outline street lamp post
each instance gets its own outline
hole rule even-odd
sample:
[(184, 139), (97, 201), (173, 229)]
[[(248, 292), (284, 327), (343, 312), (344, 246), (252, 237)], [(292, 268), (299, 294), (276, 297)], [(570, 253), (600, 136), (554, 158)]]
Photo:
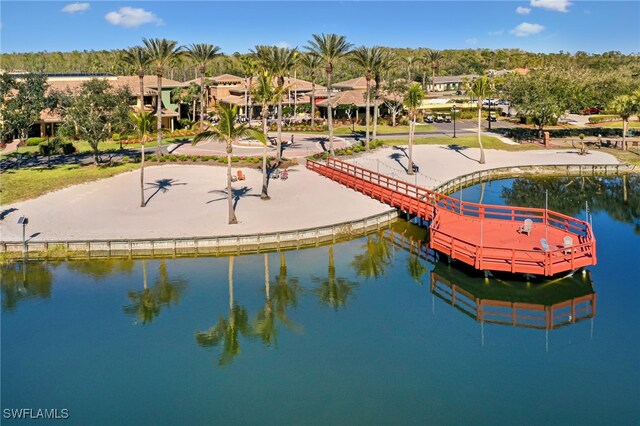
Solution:
[(452, 111), (453, 119), (453, 138), (456, 138), (456, 115), (457, 109), (456, 104), (454, 104), (451, 110)]
[(25, 216), (21, 216), (18, 220), (17, 224), (22, 225), (22, 245), (23, 255), (27, 256), (26, 255), (27, 251), (26, 234), (26, 224), (27, 226), (29, 219)]

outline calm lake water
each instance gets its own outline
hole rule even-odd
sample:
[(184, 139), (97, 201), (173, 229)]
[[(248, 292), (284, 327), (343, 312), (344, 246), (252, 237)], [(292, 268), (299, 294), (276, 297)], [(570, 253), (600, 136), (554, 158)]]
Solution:
[[(567, 279), (540, 281), (501, 276), (487, 279), (455, 263), (427, 261), (392, 243), (388, 232), (334, 245), (304, 250), (226, 258), (198, 258), (30, 263), (4, 267), (2, 277), (1, 408), (69, 409), (67, 424), (194, 424), (637, 424), (640, 420), (640, 336), (638, 310), (640, 299), (640, 175), (626, 178), (626, 196), (621, 178), (521, 179), (496, 181), (463, 190), (463, 200), (544, 206), (545, 190), (549, 191), (549, 207), (583, 218), (587, 200), (598, 242), (598, 265)], [(543, 309), (579, 298), (586, 300), (576, 312), (560, 310), (553, 330), (523, 314), (518, 320), (541, 328), (496, 324), (513, 320), (507, 308), (481, 321), (466, 294), (487, 303), (520, 302)], [(427, 238), (422, 230), (403, 222), (393, 227), (409, 241)], [(3, 419), (3, 424), (23, 424), (29, 422)], [(452, 306), (452, 287), (457, 289), (456, 305)]]

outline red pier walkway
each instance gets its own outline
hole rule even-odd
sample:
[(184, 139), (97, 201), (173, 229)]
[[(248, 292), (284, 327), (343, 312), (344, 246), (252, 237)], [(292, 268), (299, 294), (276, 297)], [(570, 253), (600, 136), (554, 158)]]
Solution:
[[(550, 276), (596, 264), (596, 242), (589, 223), (549, 210), (532, 208), (489, 205), (466, 202), (330, 157), (326, 164), (307, 160), (307, 168), (370, 197), (431, 222), (431, 235), (429, 247), (480, 270), (530, 274)], [(533, 222), (530, 234), (518, 232), (527, 218)], [(567, 236), (573, 240), (571, 247), (565, 247), (564, 242)], [(542, 246), (542, 238), (548, 242), (548, 249)]]

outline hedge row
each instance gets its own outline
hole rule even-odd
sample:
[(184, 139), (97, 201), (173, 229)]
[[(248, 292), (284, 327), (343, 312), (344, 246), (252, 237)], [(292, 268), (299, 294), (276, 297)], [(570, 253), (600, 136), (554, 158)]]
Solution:
[[(363, 141), (362, 143), (354, 145), (348, 147), (335, 150), (336, 156), (349, 156), (355, 153), (362, 152), (366, 151)], [(323, 153), (318, 153), (311, 156), (311, 158), (318, 160), (319, 159), (328, 159), (329, 155), (328, 151)], [(384, 142), (380, 140), (375, 140), (370, 142), (370, 149), (373, 150), (379, 147), (384, 145)]]
[(590, 116), (588, 119), (589, 123), (595, 124), (598, 123), (615, 121), (619, 121), (620, 117), (616, 115), (598, 115), (594, 116)]
[[(593, 127), (589, 128), (576, 128), (554, 129), (548, 130), (551, 138), (578, 137), (581, 133), (588, 137), (596, 137), (600, 136), (605, 137), (622, 137), (622, 129)], [(525, 140), (538, 139), (542, 137), (538, 129), (522, 128), (499, 128), (497, 129), (493, 129), (492, 131), (517, 140)], [(629, 131), (628, 134), (633, 135), (634, 131)], [(640, 134), (637, 130), (635, 134)]]

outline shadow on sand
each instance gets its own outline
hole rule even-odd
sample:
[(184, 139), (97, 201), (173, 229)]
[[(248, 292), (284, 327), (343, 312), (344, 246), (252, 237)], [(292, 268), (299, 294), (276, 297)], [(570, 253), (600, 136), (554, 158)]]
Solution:
[(182, 183), (177, 180), (170, 178), (166, 178), (164, 179), (159, 179), (151, 183), (147, 183), (147, 188), (144, 190), (151, 190), (155, 189), (155, 191), (149, 196), (145, 202), (145, 205), (148, 204), (153, 197), (160, 192), (165, 193), (173, 186), (183, 185), (187, 185), (186, 183)]

